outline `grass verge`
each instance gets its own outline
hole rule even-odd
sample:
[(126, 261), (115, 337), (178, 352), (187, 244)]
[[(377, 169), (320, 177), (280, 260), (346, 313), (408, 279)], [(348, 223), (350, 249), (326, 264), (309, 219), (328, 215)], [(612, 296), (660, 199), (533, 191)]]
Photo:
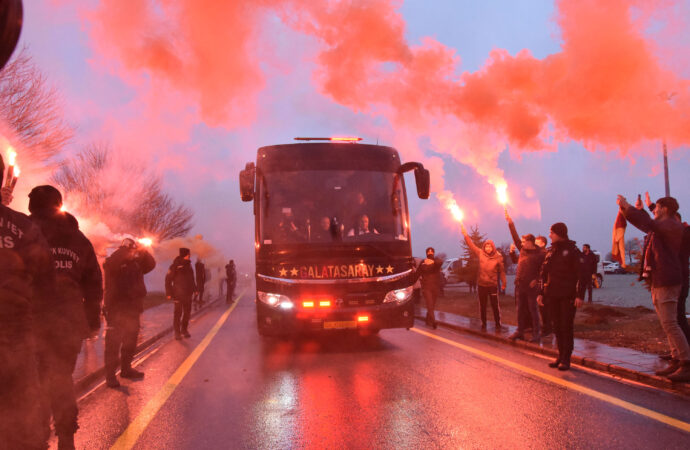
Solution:
[[(612, 346), (629, 348), (643, 352), (659, 354), (668, 351), (668, 344), (656, 314), (652, 309), (639, 306), (630, 308), (587, 303), (576, 312), (575, 323), (575, 337), (594, 341)], [(476, 293), (469, 293), (466, 287), (456, 288), (445, 288), (445, 296), (438, 298), (436, 310), (479, 319), (479, 305)], [(499, 300), (503, 324), (517, 325), (516, 303), (513, 295), (503, 295)], [(493, 320), (493, 314), (489, 304), (487, 310), (490, 327)]]

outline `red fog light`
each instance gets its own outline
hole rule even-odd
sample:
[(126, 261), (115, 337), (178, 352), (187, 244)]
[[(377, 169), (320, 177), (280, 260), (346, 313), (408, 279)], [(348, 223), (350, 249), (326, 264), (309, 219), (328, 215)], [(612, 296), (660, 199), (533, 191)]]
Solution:
[(369, 316), (365, 315), (359, 315), (361, 316), (357, 316), (357, 322), (361, 323), (370, 321), (369, 320)]

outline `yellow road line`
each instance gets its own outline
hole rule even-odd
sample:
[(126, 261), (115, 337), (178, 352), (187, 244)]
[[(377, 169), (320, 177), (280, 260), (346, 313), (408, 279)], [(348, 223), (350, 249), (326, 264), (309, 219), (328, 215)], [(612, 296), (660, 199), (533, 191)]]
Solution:
[(460, 349), (534, 376), (542, 379), (614, 405), (679, 429), (690, 433), (690, 423), (685, 422), (657, 412), (600, 392), (534, 369), (477, 349), (439, 336), (416, 328), (410, 330)]
[(111, 448), (119, 450), (133, 448), (139, 438), (164, 404), (196, 362), (215, 336), (239, 302), (246, 289), (244, 289), (233, 304), (226, 310), (213, 327), (194, 350), (177, 369), (165, 384), (159, 391), (146, 405), (134, 420), (120, 436)]

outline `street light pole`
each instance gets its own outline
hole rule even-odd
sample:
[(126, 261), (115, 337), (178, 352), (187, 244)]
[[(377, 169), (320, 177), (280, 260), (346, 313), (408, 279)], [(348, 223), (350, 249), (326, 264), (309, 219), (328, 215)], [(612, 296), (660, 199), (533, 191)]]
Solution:
[[(668, 197), (670, 196), (670, 192), (669, 173), (668, 165), (667, 146), (665, 138), (662, 140), (663, 150), (664, 176), (665, 182), (665, 196)], [(670, 104), (672, 99), (676, 94), (676, 92), (667, 93), (669, 92), (663, 92), (659, 94), (662, 99), (666, 102)]]
[(665, 195), (666, 197), (670, 197), (670, 193), (669, 174), (668, 164), (667, 147), (665, 139), (663, 141), (663, 157), (664, 167), (665, 189)]

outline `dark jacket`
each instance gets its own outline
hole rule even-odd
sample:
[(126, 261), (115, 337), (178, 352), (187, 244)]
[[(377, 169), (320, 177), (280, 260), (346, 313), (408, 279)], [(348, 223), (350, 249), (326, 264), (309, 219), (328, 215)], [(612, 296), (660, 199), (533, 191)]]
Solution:
[(681, 286), (681, 293), (678, 301), (685, 301), (688, 295), (690, 272), (690, 226), (684, 224), (682, 244), (680, 251), (680, 259), (682, 279)]
[(147, 293), (143, 275), (153, 270), (156, 264), (152, 255), (143, 249), (131, 249), (124, 247), (119, 247), (110, 257), (106, 258), (103, 266), (105, 274), (105, 298), (104, 307), (106, 314), (122, 312), (143, 312), (143, 299)]
[(27, 216), (0, 204), (0, 346), (17, 339), (23, 339), (31, 329), (33, 312), (37, 311), (42, 305), (48, 302), (54, 292), (55, 274), (49, 246), (37, 225)]
[(199, 290), (203, 290), (206, 282), (206, 271), (205, 266), (201, 261), (197, 261), (195, 265), (196, 285), (199, 289)]
[(637, 209), (632, 205), (622, 210), (626, 219), (637, 228), (646, 233), (646, 249), (643, 255), (642, 267), (647, 268), (651, 276), (651, 287), (673, 286), (682, 284), (682, 273), (680, 261), (680, 249), (682, 244), (684, 225), (672, 218), (660, 219), (652, 219), (644, 209)]
[(197, 290), (196, 287), (193, 270), (191, 266), (191, 261), (178, 256), (171, 265), (166, 275), (165, 282), (166, 295), (178, 299), (187, 299), (192, 297), (193, 293)]
[[(511, 236), (515, 245), (520, 252), (522, 249), (522, 244), (521, 237), (520, 237), (512, 220), (509, 220), (508, 223)], [(516, 262), (515, 260), (512, 262)]]
[(91, 243), (79, 229), (77, 220), (71, 214), (58, 212), (51, 214), (34, 214), (30, 216), (40, 227), (50, 247), (55, 266), (56, 280), (55, 291), (48, 305), (38, 315), (39, 319), (52, 326), (62, 322), (66, 328), (64, 331), (85, 334), (89, 329), (96, 330), (100, 328), (100, 314), (103, 295), (103, 280), (100, 266)]
[(591, 280), (592, 275), (596, 274), (597, 270), (598, 260), (597, 255), (590, 251), (588, 254), (582, 253), (584, 268), (586, 274)]
[(227, 264), (225, 268), (226, 268), (226, 276), (229, 283), (235, 283), (236, 281), (236, 269), (234, 265), (228, 264)]
[(582, 254), (576, 245), (574, 241), (566, 240), (562, 241), (555, 242), (548, 249), (540, 271), (540, 294), (550, 298), (558, 297), (563, 298), (583, 298), (586, 285), (588, 281), (583, 264)]
[(511, 252), (511, 257), (517, 264), (515, 283), (517, 289), (525, 291), (529, 289), (536, 289), (538, 286), (529, 287), (532, 281), (538, 282), (540, 274), (540, 270), (546, 256), (546, 252), (544, 249), (537, 247), (533, 249), (527, 249), (523, 247), (520, 252), (516, 262), (515, 259), (515, 252)]
[(424, 264), (424, 259), (417, 268), (415, 278), (421, 278), (421, 289), (428, 290), (439, 291), (441, 286), (441, 276), (440, 272), (443, 261), (439, 258), (435, 258), (433, 264)]

